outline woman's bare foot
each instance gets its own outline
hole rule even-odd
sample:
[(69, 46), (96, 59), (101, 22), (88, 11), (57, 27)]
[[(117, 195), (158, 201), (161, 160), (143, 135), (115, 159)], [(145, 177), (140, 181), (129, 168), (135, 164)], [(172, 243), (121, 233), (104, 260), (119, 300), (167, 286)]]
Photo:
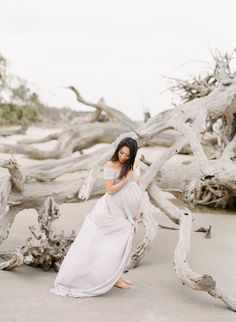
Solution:
[(130, 288), (130, 285), (126, 283), (121, 279), (123, 278), (118, 278), (120, 279), (116, 282), (115, 287), (121, 288), (124, 289)]
[(122, 281), (123, 281), (129, 285), (132, 285), (133, 284), (132, 281), (129, 280), (123, 277), (121, 277)]

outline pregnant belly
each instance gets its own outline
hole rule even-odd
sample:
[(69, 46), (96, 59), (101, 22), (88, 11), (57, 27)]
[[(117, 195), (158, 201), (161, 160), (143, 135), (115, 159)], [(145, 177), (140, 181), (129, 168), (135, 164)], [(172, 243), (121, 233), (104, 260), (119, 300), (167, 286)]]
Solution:
[(120, 190), (120, 196), (121, 206), (127, 214), (128, 213), (133, 217), (137, 214), (140, 209), (141, 203), (141, 191), (139, 185), (135, 182), (130, 182), (130, 183), (126, 185), (123, 189)]

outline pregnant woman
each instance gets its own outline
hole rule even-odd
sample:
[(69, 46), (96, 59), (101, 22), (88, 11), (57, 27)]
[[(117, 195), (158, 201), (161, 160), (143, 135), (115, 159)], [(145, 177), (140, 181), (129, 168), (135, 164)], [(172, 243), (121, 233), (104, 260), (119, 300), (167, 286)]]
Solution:
[(98, 201), (92, 211), (87, 215), (79, 232), (63, 261), (51, 291), (59, 295), (75, 297), (86, 297), (95, 296), (106, 293), (114, 286), (121, 288), (129, 288), (133, 282), (121, 277), (131, 251), (132, 243), (137, 221), (139, 220), (141, 203), (140, 174), (140, 168), (138, 162), (135, 160), (138, 148), (135, 140), (131, 138), (123, 138), (119, 143), (112, 157), (104, 166), (104, 177), (106, 192)]

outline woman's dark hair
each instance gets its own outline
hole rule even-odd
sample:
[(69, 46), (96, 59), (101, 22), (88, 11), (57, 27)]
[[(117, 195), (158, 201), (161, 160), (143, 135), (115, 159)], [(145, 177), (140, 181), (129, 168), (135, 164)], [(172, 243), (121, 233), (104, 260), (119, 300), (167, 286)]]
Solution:
[(134, 163), (138, 148), (137, 141), (129, 137), (125, 137), (127, 138), (122, 139), (117, 146), (115, 151), (111, 158), (110, 157), (110, 161), (115, 161), (119, 160), (118, 153), (121, 148), (125, 146), (129, 148), (130, 152), (130, 156), (128, 160), (122, 165), (120, 173), (118, 178), (120, 179), (127, 175), (128, 171), (133, 168)]

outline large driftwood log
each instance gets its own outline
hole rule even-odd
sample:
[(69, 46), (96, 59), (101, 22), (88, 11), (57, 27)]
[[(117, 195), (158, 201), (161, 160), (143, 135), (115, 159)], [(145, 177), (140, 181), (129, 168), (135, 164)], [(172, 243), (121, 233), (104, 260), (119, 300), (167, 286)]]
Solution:
[[(76, 202), (97, 196), (104, 192), (101, 176), (101, 169), (106, 160), (110, 157), (120, 139), (126, 136), (131, 136), (137, 140), (139, 147), (146, 145), (165, 131), (174, 130), (180, 134), (175, 141), (161, 157), (148, 166), (143, 167), (142, 178), (144, 195), (143, 204), (143, 220), (146, 230), (145, 238), (133, 253), (128, 264), (128, 268), (137, 266), (151, 245), (156, 234), (158, 225), (155, 219), (155, 214), (162, 213), (169, 217), (173, 222), (180, 225), (180, 236), (175, 255), (175, 266), (177, 274), (183, 282), (194, 289), (207, 291), (211, 295), (222, 299), (230, 309), (235, 310), (235, 301), (221, 291), (211, 277), (195, 273), (189, 269), (186, 260), (187, 253), (190, 248), (190, 240), (192, 215), (188, 209), (184, 211), (174, 206), (170, 201), (163, 199), (156, 184), (161, 170), (170, 158), (181, 151), (187, 144), (191, 150), (196, 163), (195, 172), (184, 192), (185, 198), (188, 202), (201, 202), (208, 205), (213, 199), (217, 201), (210, 203), (216, 206), (225, 206), (229, 200), (225, 196), (224, 190), (226, 186), (230, 193), (230, 198), (234, 198), (236, 193), (234, 186), (235, 177), (235, 152), (234, 145), (236, 130), (235, 126), (236, 104), (236, 76), (230, 72), (226, 60), (222, 58), (217, 60), (214, 76), (217, 81), (209, 94), (186, 102), (173, 109), (167, 110), (149, 119), (146, 123), (137, 126), (119, 112), (103, 103), (94, 104), (87, 101), (74, 89), (70, 88), (76, 93), (78, 101), (114, 116), (120, 122), (124, 122), (131, 131), (120, 135), (108, 146), (99, 150), (75, 157), (71, 157), (58, 160), (51, 160), (24, 170), (24, 185), (18, 191), (11, 187), (18, 181), (15, 170), (10, 172), (12, 178), (6, 178), (2, 180), (0, 191), (2, 203), (0, 210), (0, 226), (1, 242), (5, 239), (17, 212), (26, 208), (40, 209), (47, 198), (53, 196), (56, 203)], [(214, 159), (210, 159), (208, 152), (203, 141), (213, 142), (218, 152), (214, 155)], [(60, 178), (63, 174), (78, 172), (77, 180), (64, 180)], [(218, 126), (216, 140), (209, 140), (209, 134), (213, 136), (218, 120), (225, 126)], [(16, 267), (20, 260), (16, 258), (9, 261), (9, 266)], [(230, 165), (231, 177), (226, 176), (225, 165)], [(47, 259), (45, 267), (52, 266), (53, 261)], [(33, 246), (26, 247), (28, 252), (33, 252)], [(47, 256), (52, 257), (52, 253), (46, 251)], [(40, 239), (39, 235), (35, 234), (35, 238)], [(7, 268), (6, 262), (3, 268)], [(85, 147), (80, 145), (81, 150)], [(212, 196), (208, 197), (210, 191)], [(47, 235), (43, 236), (48, 239)]]

